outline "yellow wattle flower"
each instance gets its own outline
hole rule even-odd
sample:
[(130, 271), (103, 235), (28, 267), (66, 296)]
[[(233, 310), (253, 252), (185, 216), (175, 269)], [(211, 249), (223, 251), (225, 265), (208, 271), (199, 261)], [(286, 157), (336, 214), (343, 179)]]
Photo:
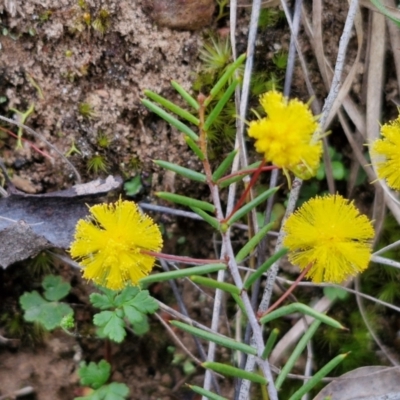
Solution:
[(281, 168), (292, 171), (296, 175), (303, 179), (307, 179), (315, 175), (318, 169), (322, 152), (322, 144), (320, 139), (314, 140), (313, 135), (319, 128), (319, 124), (307, 105), (296, 99), (288, 100), (280, 93), (274, 90), (268, 92), (261, 96), (260, 103), (268, 116), (251, 122), (248, 131), (249, 136), (256, 140), (255, 145), (256, 151), (263, 154), (266, 161), (271, 163)]
[(83, 277), (93, 281), (97, 284), (113, 290), (119, 290), (128, 285), (137, 285), (139, 280), (149, 274), (155, 263), (156, 258), (141, 251), (160, 251), (163, 243), (161, 233), (158, 227), (150, 217), (141, 213), (138, 207), (134, 202), (119, 200), (115, 203), (95, 205), (89, 209), (91, 215), (87, 219), (79, 220), (76, 227), (75, 237), (70, 249), (71, 257), (78, 259), (83, 268)]
[(381, 131), (383, 138), (374, 141), (371, 148), (371, 156), (377, 168), (378, 177), (387, 181), (388, 186), (396, 190), (400, 190), (400, 116), (395, 120), (390, 122), (382, 126)]
[(312, 265), (306, 276), (316, 283), (324, 282), (340, 283), (349, 277), (354, 276), (367, 268), (369, 263), (372, 249), (371, 241), (374, 236), (374, 229), (369, 219), (364, 215), (360, 214), (353, 203), (339, 195), (330, 195), (323, 197), (315, 197), (305, 203), (287, 219), (283, 229), (286, 235), (282, 244), (289, 249), (289, 260), (303, 270)]

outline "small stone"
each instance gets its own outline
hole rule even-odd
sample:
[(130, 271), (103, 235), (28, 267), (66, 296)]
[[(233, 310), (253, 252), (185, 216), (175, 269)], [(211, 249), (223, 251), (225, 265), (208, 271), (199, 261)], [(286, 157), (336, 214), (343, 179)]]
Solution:
[(65, 356), (70, 355), (73, 351), (68, 343), (57, 338), (52, 339), (48, 341), (48, 346), (51, 350), (54, 353), (59, 355), (60, 356)]
[(20, 190), (26, 193), (33, 194), (37, 193), (38, 189), (38, 188), (27, 179), (19, 176), (18, 175), (14, 175), (11, 180), (15, 187)]
[(153, 0), (151, 7), (150, 5), (152, 19), (160, 26), (164, 26), (172, 29), (193, 30), (197, 30), (209, 25), (215, 8), (215, 4), (214, 0)]
[(162, 375), (160, 384), (163, 386), (168, 387), (172, 387), (173, 381), (171, 375), (168, 373), (166, 373)]
[(16, 169), (20, 169), (25, 165), (27, 164), (27, 160), (23, 158), (16, 158), (16, 159), (13, 164), (14, 168)]

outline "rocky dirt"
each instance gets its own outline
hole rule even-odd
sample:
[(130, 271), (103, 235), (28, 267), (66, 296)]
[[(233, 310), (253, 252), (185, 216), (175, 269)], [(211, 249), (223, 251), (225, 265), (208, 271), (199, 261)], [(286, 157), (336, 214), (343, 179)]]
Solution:
[[(198, 62), (198, 47), (201, 41), (201, 33), (158, 27), (144, 9), (142, 2), (92, 1), (83, 2), (86, 6), (81, 8), (76, 0), (51, 2), (28, 1), (18, 4), (14, 17), (5, 11), (2, 15), (1, 26), (9, 32), (1, 37), (0, 66), (1, 70), (0, 93), (8, 100), (2, 104), (2, 115), (12, 115), (11, 108), (24, 112), (33, 104), (35, 109), (26, 122), (65, 154), (75, 145), (80, 153), (72, 153), (70, 159), (79, 169), (85, 182), (97, 174), (88, 170), (88, 161), (99, 153), (105, 158), (107, 172), (118, 172), (128, 177), (135, 172), (135, 167), (139, 165), (141, 170), (148, 171), (153, 169), (151, 159), (162, 159), (174, 162), (186, 160), (190, 157), (183, 139), (162, 122), (147, 122), (149, 113), (140, 103), (145, 88), (167, 95), (171, 95), (170, 82), (173, 78), (189, 91)], [(34, 141), (38, 147), (48, 152), (54, 157), (51, 161), (45, 159), (25, 143), (23, 150), (16, 152), (12, 141), (3, 141), (2, 155), (7, 165), (17, 169), (14, 173), (32, 193), (64, 188), (72, 184), (73, 177), (65, 164), (42, 143), (24, 133), (24, 138)], [(106, 10), (109, 14), (104, 22), (106, 26), (104, 34), (87, 25), (85, 18), (92, 24), (102, 10)], [(86, 114), (78, 110), (83, 103), (90, 109)], [(99, 137), (108, 139), (107, 145), (99, 145)]]

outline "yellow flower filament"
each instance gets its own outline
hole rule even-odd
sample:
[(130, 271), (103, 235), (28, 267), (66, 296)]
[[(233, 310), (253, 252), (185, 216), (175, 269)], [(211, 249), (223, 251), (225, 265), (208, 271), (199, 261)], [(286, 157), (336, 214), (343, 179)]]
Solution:
[(289, 260), (303, 271), (309, 264), (313, 264), (306, 276), (316, 283), (324, 282), (341, 283), (350, 276), (354, 276), (368, 267), (371, 254), (371, 240), (374, 235), (374, 230), (370, 221), (365, 215), (361, 215), (353, 204), (339, 195), (329, 195), (324, 197), (316, 197), (303, 204), (297, 211), (288, 218), (283, 229), (286, 234), (283, 244), (289, 248)]
[(74, 241), (71, 246), (70, 252), (72, 257), (78, 259), (83, 268), (83, 277), (93, 281), (97, 284), (115, 290), (119, 290), (130, 284), (137, 285), (139, 280), (149, 274), (155, 264), (155, 258), (147, 254), (143, 254), (141, 250), (160, 251), (162, 247), (162, 237), (159, 229), (150, 217), (141, 213), (137, 205), (129, 201), (124, 201), (120, 199), (114, 204), (104, 204), (96, 205), (90, 208), (91, 216), (87, 219), (78, 221)]
[(255, 145), (256, 151), (263, 154), (266, 161), (286, 170), (290, 170), (297, 176), (304, 179), (308, 179), (316, 174), (319, 165), (322, 152), (322, 144), (320, 140), (313, 140), (313, 133), (319, 129), (317, 118), (313, 116), (307, 105), (298, 100), (294, 99), (289, 101), (280, 93), (276, 91), (271, 91), (261, 96), (260, 103), (268, 116), (251, 122), (248, 131), (249, 136), (255, 139)]
[(381, 131), (383, 138), (374, 141), (371, 148), (371, 156), (377, 167), (378, 178), (385, 179), (390, 187), (396, 190), (400, 190), (400, 115), (397, 119), (382, 126)]

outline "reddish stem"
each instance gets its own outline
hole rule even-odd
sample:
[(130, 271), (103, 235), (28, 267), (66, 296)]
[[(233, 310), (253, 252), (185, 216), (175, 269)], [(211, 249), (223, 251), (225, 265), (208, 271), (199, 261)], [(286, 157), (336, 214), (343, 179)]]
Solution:
[[(230, 174), (226, 176), (225, 176), (217, 181), (217, 184), (219, 184), (233, 177), (244, 175), (249, 175), (252, 173), (257, 171), (259, 169), (257, 168), (251, 168), (253, 169), (248, 169), (239, 171), (235, 173)], [(271, 171), (272, 170), (279, 169), (279, 167), (272, 165), (263, 167), (261, 172)]]
[[(40, 154), (47, 158), (52, 159), (52, 158), (50, 155), (43, 151), (38, 148), (38, 147), (28, 140), (22, 137), (21, 139), (25, 142), (26, 142), (35, 150)], [(11, 131), (3, 127), (0, 127), (0, 130), (6, 133), (15, 138), (18, 138), (18, 135), (17, 135)]]
[(259, 319), (266, 315), (278, 307), (294, 290), (297, 286), (298, 284), (304, 277), (308, 272), (312, 266), (311, 262), (301, 273), (298, 277), (287, 290), (279, 299), (262, 314), (258, 316)]
[(107, 338), (104, 343), (104, 358), (110, 365), (112, 361), (111, 343)]
[(223, 261), (224, 260), (218, 259), (211, 260), (203, 259), (199, 259), (183, 256), (169, 255), (169, 254), (153, 252), (154, 251), (144, 250), (142, 248), (141, 253), (152, 256), (158, 258), (179, 262), (181, 262), (187, 264), (191, 264), (198, 265), (207, 264), (222, 263)]
[(211, 186), (212, 182), (212, 176), (211, 167), (208, 160), (207, 141), (207, 133), (204, 129), (205, 119), (205, 107), (204, 103), (207, 98), (200, 92), (197, 99), (200, 107), (198, 111), (199, 115), (199, 143), (200, 149), (204, 155), (205, 159), (203, 161), (203, 165), (205, 173), (207, 178), (207, 181)]
[(232, 216), (242, 205), (246, 199), (248, 194), (250, 190), (254, 185), (258, 178), (260, 174), (261, 173), (266, 161), (263, 159), (260, 165), (257, 169), (252, 177), (250, 182), (246, 188), (242, 195), (236, 204), (234, 208), (228, 217), (227, 217), (222, 221), (220, 222), (225, 222), (229, 220)]

